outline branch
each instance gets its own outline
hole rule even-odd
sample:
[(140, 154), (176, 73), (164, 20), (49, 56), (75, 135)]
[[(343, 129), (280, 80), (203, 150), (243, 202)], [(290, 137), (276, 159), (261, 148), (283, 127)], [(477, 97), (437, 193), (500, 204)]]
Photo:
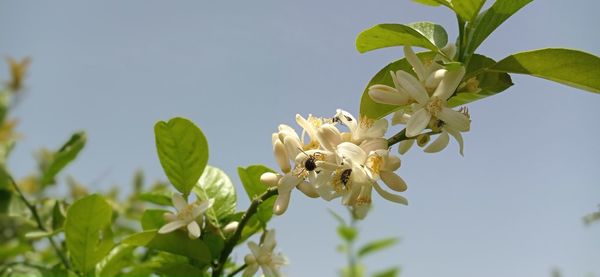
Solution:
[[(37, 224), (38, 229), (42, 231), (46, 232), (48, 231), (44, 226), (35, 206), (29, 202), (20, 189), (11, 175), (5, 172), (6, 175), (20, 197), (24, 203), (31, 212), (33, 217)], [(62, 263), (66, 269), (70, 269), (68, 261), (54, 240), (50, 235), (48, 239), (51, 245), (55, 250)]]
[(231, 277), (232, 277), (236, 275), (238, 273), (245, 269), (248, 265), (246, 264), (244, 264), (238, 268), (228, 275), (226, 276)]
[(225, 265), (233, 249), (237, 244), (241, 237), (243, 229), (250, 219), (257, 211), (258, 207), (261, 203), (269, 198), (278, 194), (277, 187), (271, 187), (261, 195), (254, 199), (249, 207), (242, 217), (236, 230), (234, 234), (226, 241), (217, 265), (213, 269), (212, 277), (221, 277), (224, 269), (224, 265)]

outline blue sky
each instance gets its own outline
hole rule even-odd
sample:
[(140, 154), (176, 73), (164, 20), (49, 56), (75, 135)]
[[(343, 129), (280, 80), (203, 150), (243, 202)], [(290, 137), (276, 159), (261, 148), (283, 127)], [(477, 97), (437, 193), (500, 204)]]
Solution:
[[(10, 160), (10, 168), (20, 177), (36, 168), (32, 152), (42, 146), (56, 148), (76, 130), (87, 130), (89, 141), (77, 162), (64, 172), (102, 192), (115, 184), (128, 184), (135, 169), (142, 168), (150, 179), (165, 179), (154, 149), (153, 123), (180, 115), (191, 119), (203, 129), (211, 148), (209, 163), (228, 172), (242, 194), (235, 167), (261, 163), (276, 168), (271, 152), (270, 135), (280, 123), (293, 124), (295, 113), (331, 116), (338, 107), (357, 113), (360, 95), (372, 75), (389, 62), (403, 56), (399, 47), (361, 55), (354, 48), (354, 39), (361, 30), (378, 23), (433, 21), (446, 26), (451, 37), (456, 36), (455, 18), (445, 9), (420, 6), (407, 1), (237, 1), (93, 1), (1, 1), (0, 6), (0, 55), (33, 56), (33, 62), (28, 80), (28, 92), (16, 110), (24, 138)], [(375, 208), (360, 226), (364, 240), (388, 236), (401, 236), (402, 242), (392, 249), (365, 260), (370, 270), (401, 264), (404, 276), (546, 276), (557, 266), (568, 276), (583, 276), (588, 273), (600, 274), (600, 226), (583, 227), (581, 216), (595, 210), (600, 201), (600, 146), (597, 141), (600, 96), (535, 78), (513, 76), (516, 85), (504, 93), (469, 105), (473, 123), (465, 139), (465, 157), (461, 157), (453, 143), (442, 153), (434, 155), (413, 151), (404, 156), (399, 174), (408, 182), (408, 208), (374, 198)], [(597, 34), (599, 1), (537, 0), (509, 20), (480, 47), (480, 52), (497, 60), (517, 51), (554, 46), (567, 46), (600, 55), (600, 38)], [(333, 276), (345, 261), (336, 251), (335, 222), (327, 212), (327, 207), (342, 212), (339, 203), (308, 199), (295, 193), (288, 213), (271, 221), (278, 232), (279, 246), (293, 262), (286, 272), (291, 276)], [(240, 205), (245, 208), (248, 202), (245, 198)]]

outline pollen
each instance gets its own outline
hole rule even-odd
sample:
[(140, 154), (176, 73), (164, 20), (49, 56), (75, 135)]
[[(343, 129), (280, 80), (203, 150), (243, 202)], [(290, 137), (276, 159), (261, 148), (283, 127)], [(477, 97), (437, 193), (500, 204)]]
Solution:
[(187, 220), (193, 217), (193, 214), (194, 204), (189, 204), (177, 213), (177, 218), (181, 220)]
[(436, 96), (433, 96), (430, 100), (426, 107), (429, 112), (434, 116), (437, 117), (438, 115), (441, 111), (443, 107), (443, 100)]
[(379, 175), (381, 166), (383, 163), (383, 157), (379, 155), (376, 154), (369, 157), (368, 158), (365, 164), (369, 167), (374, 174)]

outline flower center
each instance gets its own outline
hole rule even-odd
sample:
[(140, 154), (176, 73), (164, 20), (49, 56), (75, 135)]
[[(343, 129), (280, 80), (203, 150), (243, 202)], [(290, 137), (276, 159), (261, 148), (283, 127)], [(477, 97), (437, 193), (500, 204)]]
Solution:
[(190, 221), (194, 220), (193, 215), (194, 206), (195, 204), (191, 203), (193, 204), (188, 204), (188, 205), (178, 212), (177, 217), (178, 219), (186, 221)]
[(272, 260), (272, 256), (271, 253), (265, 253), (265, 255), (262, 255), (258, 257), (257, 262), (258, 264), (263, 265), (267, 265), (271, 264)]
[(367, 160), (365, 164), (372, 170), (370, 171), (376, 175), (379, 175), (381, 166), (383, 162), (383, 157), (379, 155), (375, 154), (367, 158)]
[(351, 185), (351, 181), (350, 177), (352, 172), (352, 169), (337, 169), (334, 176), (333, 182), (333, 186), (336, 192), (340, 193), (340, 192), (348, 190)]
[(430, 100), (426, 107), (426, 108), (433, 116), (438, 117), (438, 115), (441, 111), (443, 106), (443, 100), (436, 96), (433, 96)]

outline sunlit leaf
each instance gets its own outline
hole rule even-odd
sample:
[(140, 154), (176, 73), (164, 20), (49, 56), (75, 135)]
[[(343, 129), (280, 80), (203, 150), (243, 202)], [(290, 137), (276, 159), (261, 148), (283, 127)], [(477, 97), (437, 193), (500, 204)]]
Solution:
[(159, 159), (165, 173), (170, 181), (177, 190), (186, 195), (188, 195), (202, 174), (207, 164), (209, 151), (208, 144), (204, 135), (200, 129), (193, 123), (186, 119), (177, 117), (172, 119), (167, 122), (161, 121), (156, 123), (154, 128), (155, 132), (156, 145)]
[(509, 56), (503, 59), (489, 69), (493, 71), (523, 74), (530, 75), (546, 79), (591, 92), (600, 93), (600, 57), (578, 50), (559, 48), (548, 48), (517, 53)]
[(84, 132), (79, 132), (72, 135), (70, 139), (57, 151), (52, 153), (50, 159), (44, 165), (42, 169), (42, 173), (40, 181), (41, 185), (43, 186), (55, 183), (55, 177), (62, 169), (76, 158), (79, 153), (83, 148), (86, 142), (86, 136)]
[(452, 6), (454, 11), (465, 21), (471, 21), (475, 19), (486, 0), (452, 0)]
[[(270, 172), (274, 172), (273, 170), (261, 165), (253, 165), (246, 168), (238, 167), (238, 173), (241, 181), (246, 192), (248, 196), (251, 201), (265, 192), (268, 188), (266, 185), (260, 182), (260, 177), (263, 173)], [(271, 219), (273, 212), (273, 206), (275, 201), (275, 197), (272, 197), (261, 204), (258, 208), (256, 215), (261, 223), (265, 225)]]
[(96, 265), (95, 272), (96, 272), (96, 276), (109, 277), (115, 276), (119, 274), (121, 270), (129, 266), (133, 263), (133, 252), (137, 246), (125, 245), (118, 245), (110, 251), (110, 253)]
[(338, 226), (337, 231), (338, 235), (343, 239), (348, 242), (351, 242), (355, 240), (358, 234), (358, 230), (352, 227), (343, 225), (344, 226)]
[(165, 226), (166, 222), (164, 218), (164, 214), (170, 212), (165, 210), (152, 209), (148, 209), (144, 211), (144, 212), (141, 219), (141, 222), (143, 230), (145, 230), (160, 229), (164, 224)]
[(373, 274), (373, 277), (395, 277), (399, 275), (400, 269), (396, 267), (392, 267), (394, 268), (390, 268), (383, 271), (377, 272)]
[(134, 234), (124, 239), (122, 243), (137, 246), (145, 246), (154, 249), (180, 255), (188, 257), (196, 260), (199, 262), (207, 264), (211, 261), (211, 255), (210, 250), (206, 244), (202, 240), (198, 239), (191, 240), (188, 236), (186, 232), (178, 230), (165, 234), (158, 234), (156, 230), (149, 230)]
[(362, 53), (386, 47), (401, 46), (407, 45), (425, 48), (435, 52), (441, 52), (440, 48), (445, 46), (447, 39), (447, 34), (442, 26), (428, 22), (419, 22), (412, 25), (394, 24), (379, 24), (363, 31), (358, 36), (356, 42), (357, 50)]
[(83, 274), (87, 274), (93, 271), (97, 262), (98, 262), (111, 250), (113, 243), (110, 234), (110, 230), (112, 215), (112, 207), (99, 195), (91, 195), (77, 201), (69, 207), (65, 222), (65, 230), (66, 244), (75, 268)]
[(215, 227), (220, 228), (225, 224), (221, 224), (225, 218), (235, 213), (236, 209), (236, 193), (235, 188), (228, 176), (221, 170), (215, 167), (207, 166), (194, 189), (193, 190), (200, 200), (214, 199), (214, 203), (210, 209), (205, 214), (210, 221)]

